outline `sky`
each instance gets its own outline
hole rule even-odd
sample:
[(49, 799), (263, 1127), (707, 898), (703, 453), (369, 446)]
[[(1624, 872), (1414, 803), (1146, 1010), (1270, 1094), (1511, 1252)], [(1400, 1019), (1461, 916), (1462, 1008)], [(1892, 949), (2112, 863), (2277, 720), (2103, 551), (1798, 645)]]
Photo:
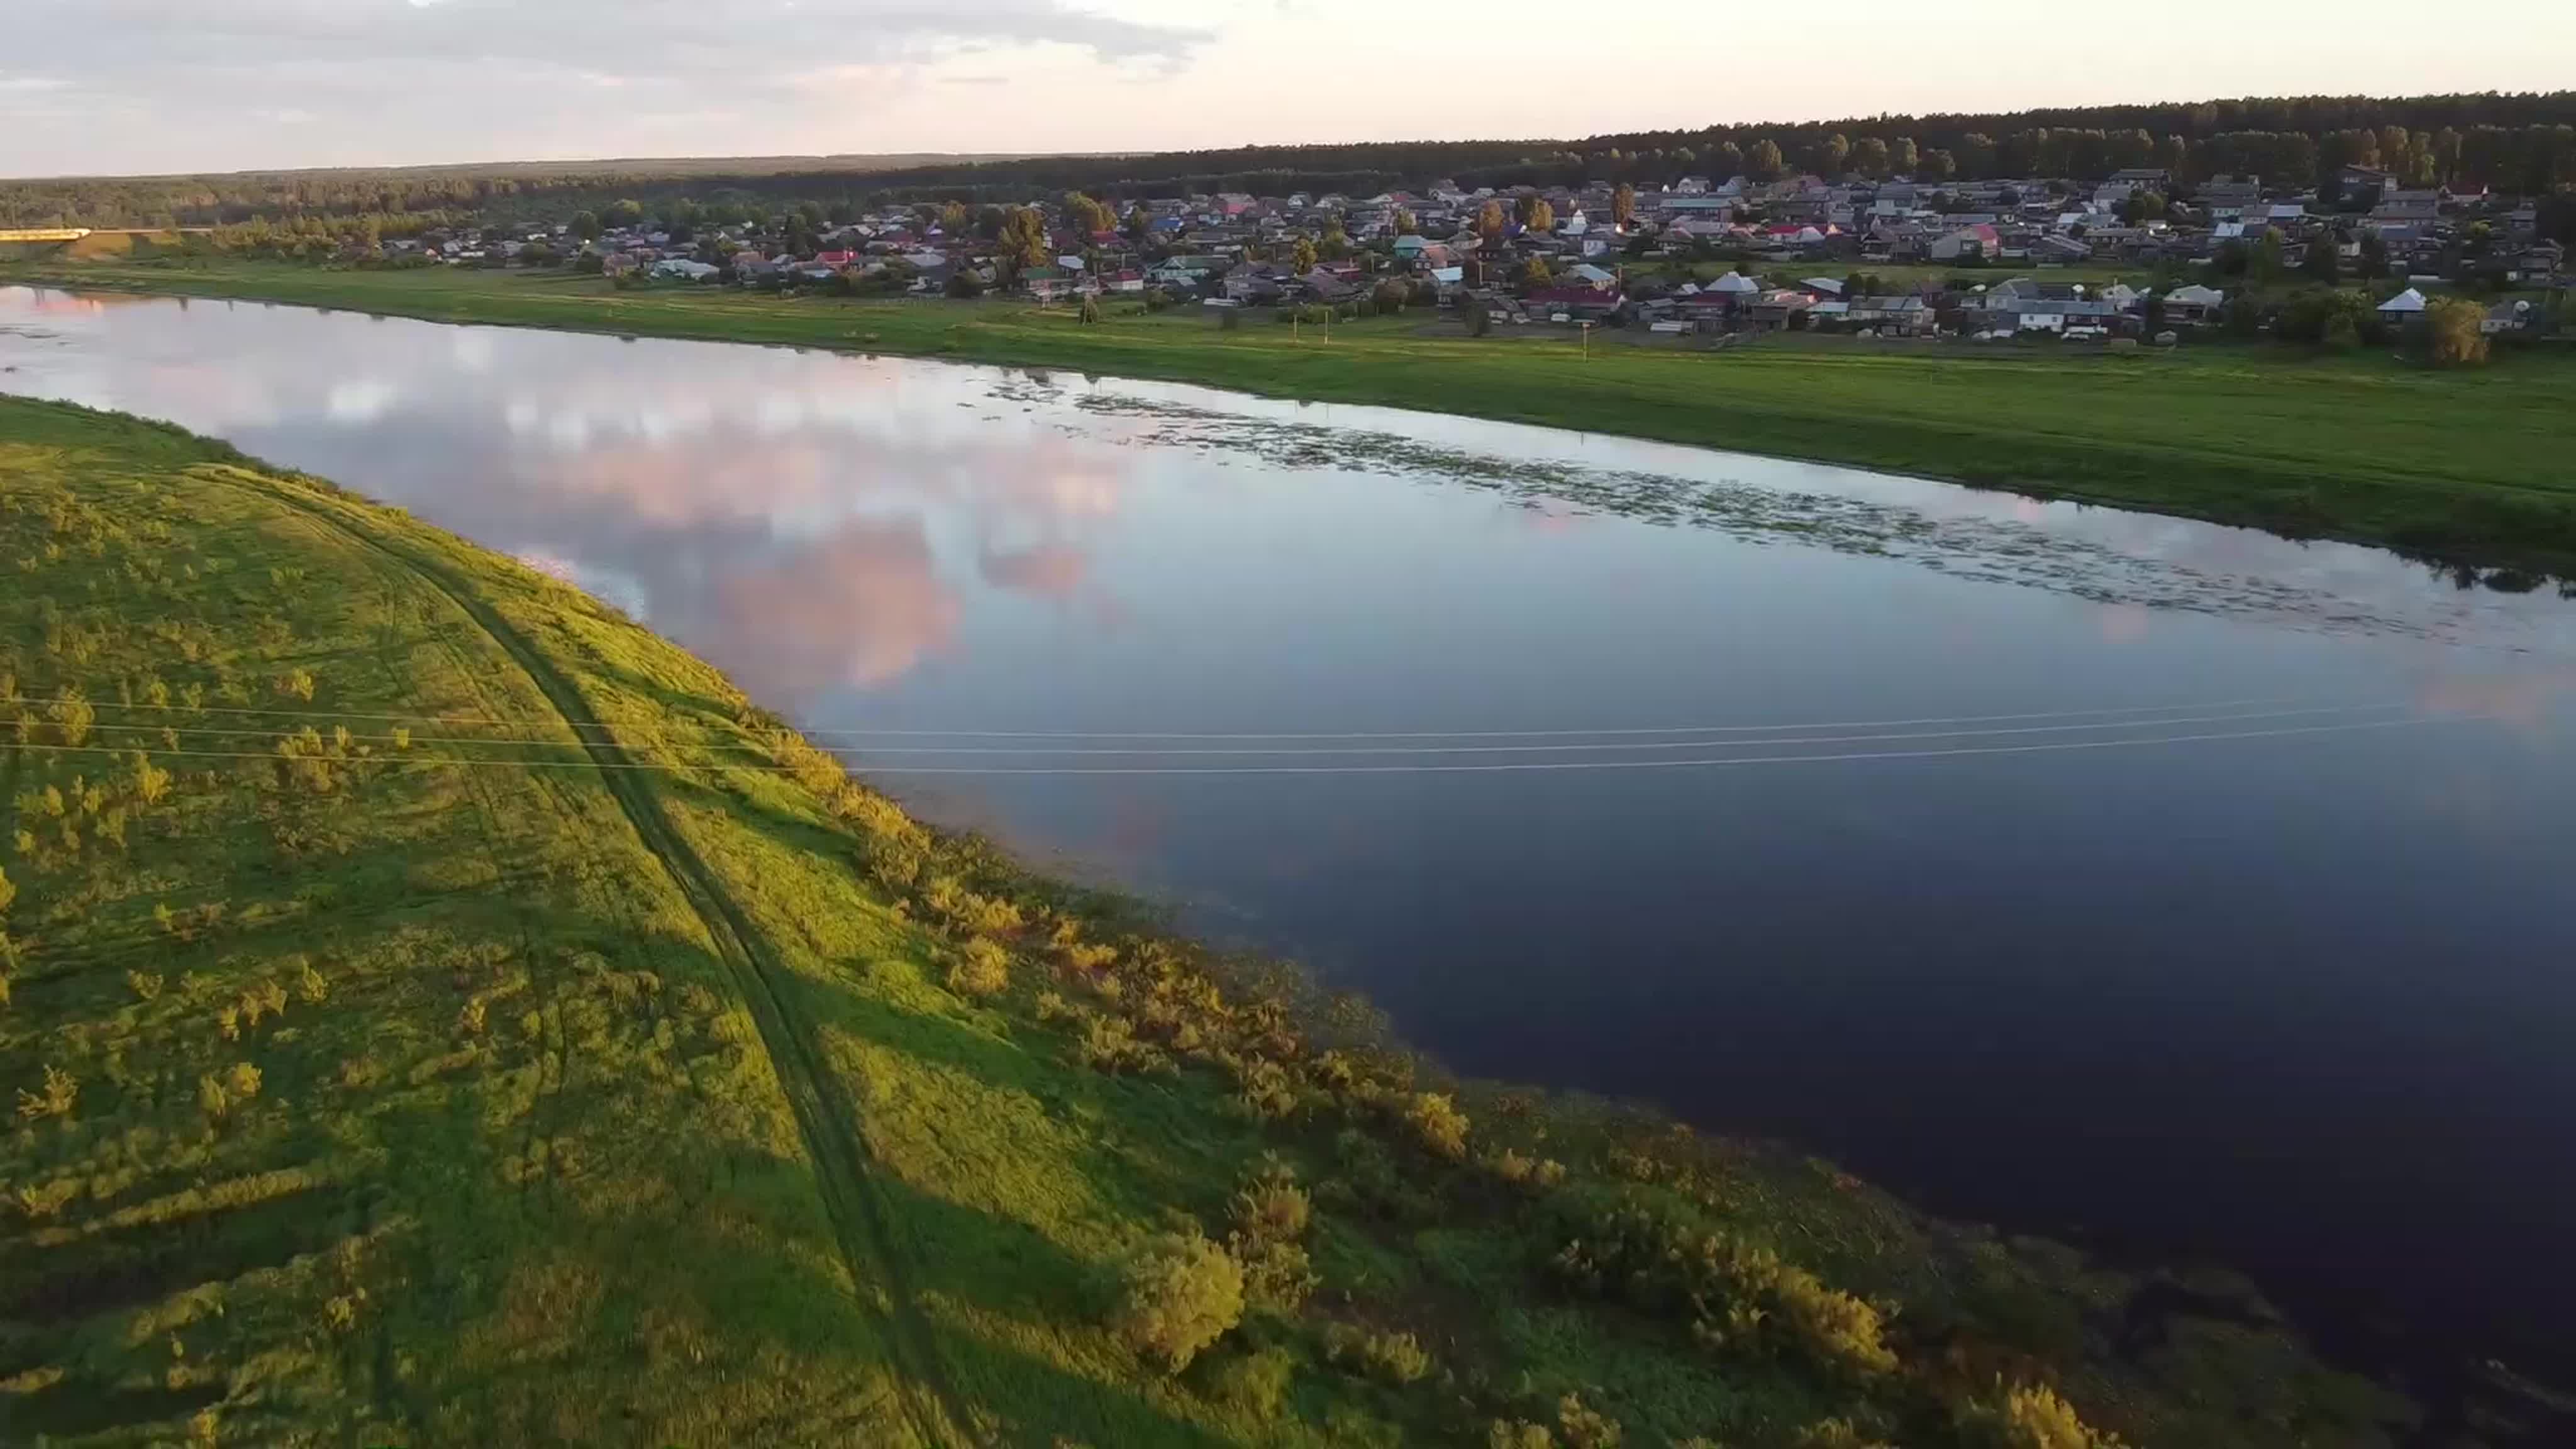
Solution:
[(2152, 7), (2082, 6), (2045, 14), (1985, 0), (1843, 0), (1820, 27), (1774, 7), (1734, 13), (1685, 0), (1626, 0), (1604, 21), (1558, 4), (1410, 5), (1371, 0), (108, 0), (0, 0), (0, 175), (110, 174), (597, 157), (1171, 150), (1282, 142), (1583, 135), (1752, 121), (2251, 95), (2560, 89), (2576, 86), (2576, 2), (2487, 0), (2474, 27), (2426, 25), (2420, 8), (2393, 0), (2170, 0)]

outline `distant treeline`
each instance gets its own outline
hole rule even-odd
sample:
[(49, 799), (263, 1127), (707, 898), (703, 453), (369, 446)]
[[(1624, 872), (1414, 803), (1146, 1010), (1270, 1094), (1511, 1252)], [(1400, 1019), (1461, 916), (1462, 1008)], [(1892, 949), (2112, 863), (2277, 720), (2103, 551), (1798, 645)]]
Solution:
[(1690, 175), (1772, 177), (1802, 171), (1947, 181), (2037, 175), (2099, 181), (2124, 168), (2165, 168), (2185, 187), (2224, 173), (2303, 187), (2355, 164), (2381, 167), (2403, 183), (2538, 192), (2576, 185), (2576, 91), (2379, 98), (2308, 97), (1852, 119), (1606, 135), (1579, 141), (1404, 142), (986, 160), (908, 157), (770, 158), (736, 163), (643, 161), (0, 182), (0, 226), (199, 226), (352, 214), (465, 213), (506, 220), (601, 209), (622, 198), (658, 208), (684, 196), (765, 211), (806, 200), (847, 207), (915, 200), (1007, 201), (1078, 190), (1128, 199), (1214, 191), (1370, 193), (1447, 178), (1469, 188), (1623, 181), (1650, 188)]

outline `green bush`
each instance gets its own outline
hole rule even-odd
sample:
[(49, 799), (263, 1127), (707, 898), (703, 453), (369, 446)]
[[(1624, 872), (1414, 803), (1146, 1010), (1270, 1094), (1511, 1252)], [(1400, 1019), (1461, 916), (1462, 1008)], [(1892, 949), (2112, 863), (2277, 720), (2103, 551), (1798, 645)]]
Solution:
[(1958, 1416), (1962, 1442), (1971, 1449), (2122, 1449), (2121, 1440), (2085, 1426), (2075, 1410), (2051, 1388), (2037, 1384), (2018, 1386), (1968, 1403)]
[(1324, 1345), (1327, 1360), (1347, 1370), (1401, 1387), (1425, 1378), (1433, 1367), (1430, 1355), (1410, 1332), (1375, 1332), (1348, 1323), (1334, 1322), (1325, 1330)]
[(995, 996), (1006, 990), (1009, 984), (1009, 961), (1007, 951), (996, 942), (980, 937), (967, 941), (948, 965), (945, 979), (949, 989), (963, 996), (978, 998)]
[(1568, 1392), (1559, 1402), (1558, 1413), (1560, 1434), (1568, 1449), (1617, 1449), (1622, 1437), (1622, 1426), (1615, 1420), (1584, 1405), (1577, 1393)]
[(1469, 1121), (1447, 1094), (1417, 1093), (1404, 1110), (1404, 1120), (1419, 1142), (1437, 1155), (1453, 1160), (1463, 1160), (1466, 1155)]
[(1240, 1267), (1221, 1247), (1194, 1232), (1160, 1234), (1146, 1243), (1130, 1258), (1123, 1273), (1124, 1293), (1113, 1326), (1133, 1350), (1175, 1374), (1240, 1321), (1244, 1306), (1244, 1283)]

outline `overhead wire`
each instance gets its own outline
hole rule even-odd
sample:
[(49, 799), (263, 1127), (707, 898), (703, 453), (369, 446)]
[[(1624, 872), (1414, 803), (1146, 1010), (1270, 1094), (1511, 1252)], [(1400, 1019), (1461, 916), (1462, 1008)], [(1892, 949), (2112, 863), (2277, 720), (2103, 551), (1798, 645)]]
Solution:
[[(2260, 730), (2199, 732), (2138, 738), (2064, 740), (1906, 750), (1854, 751), (1690, 759), (1600, 759), (1458, 763), (1171, 766), (957, 766), (865, 765), (859, 773), (864, 776), (1226, 776), (1563, 772), (1609, 770), (1703, 769), (1833, 761), (1871, 761), (2010, 755), (2127, 748), (2217, 741), (2300, 737), (2494, 720), (2492, 714), (2451, 714), (2276, 727)], [(561, 768), (651, 771), (669, 773), (728, 767), (785, 772), (788, 767), (741, 764), (672, 764), (600, 761), (595, 759), (420, 755), (362, 757), (372, 762), (415, 762), (467, 768)], [(273, 751), (200, 751), (181, 749), (154, 752), (154, 758), (254, 760), (275, 763), (284, 757)], [(132, 753), (132, 747), (25, 743), (16, 747), (34, 752), (113, 755)]]
[[(1064, 739), (1069, 740), (1366, 740), (1621, 737), (1655, 735), (1760, 733), (1819, 728), (1887, 728), (2161, 714), (2298, 703), (2296, 696), (2271, 696), (2158, 705), (2137, 705), (1964, 716), (1576, 728), (1371, 731), (1111, 731), (888, 728), (865, 726), (803, 726), (796, 731), (810, 739), (844, 738)], [(133, 703), (83, 698), (91, 708), (162, 714), (183, 709), (192, 714), (277, 718), (303, 722), (357, 721), (458, 726), (529, 723), (524, 718), (425, 713), (328, 712), (302, 708)], [(0, 704), (52, 706), (57, 699), (14, 695), (0, 697)], [(605, 722), (564, 720), (575, 731), (613, 729)]]
[[(870, 758), (896, 755), (1188, 757), (1506, 754), (1637, 752), (1716, 747), (1739, 748), (1942, 738), (2015, 736), (2243, 722), (2322, 715), (2375, 713), (2409, 706), (2391, 704), (2318, 706), (2297, 709), (1992, 728), (1724, 739), (1695, 738), (1649, 741), (1622, 739), (1608, 742), (1444, 745), (1324, 745), (1177, 747), (1162, 744), (1128, 747), (1042, 745), (867, 745), (854, 751)], [(537, 736), (351, 734), (352, 742), (413, 746), (431, 744), (573, 747), (585, 740)], [(195, 738), (269, 738), (277, 728), (209, 728), (109, 722), (92, 726), (99, 730), (143, 731), (163, 730)], [(757, 751), (764, 747), (751, 741), (689, 741), (690, 748)]]

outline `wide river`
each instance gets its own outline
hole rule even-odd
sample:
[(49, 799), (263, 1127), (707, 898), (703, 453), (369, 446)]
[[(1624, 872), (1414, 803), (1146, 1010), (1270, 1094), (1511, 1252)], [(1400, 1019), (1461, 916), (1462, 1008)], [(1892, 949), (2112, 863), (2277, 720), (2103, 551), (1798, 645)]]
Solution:
[(1031, 859), (1168, 902), (1199, 932), (1291, 956), (1382, 1004), (1403, 1034), (1461, 1070), (1651, 1100), (1710, 1128), (1784, 1138), (1955, 1214), (2170, 1260), (2229, 1262), (2328, 1321), (2399, 1315), (2459, 1348), (2546, 1360), (2576, 1278), (2576, 602), (2460, 583), (2385, 553), (1819, 466), (1396, 411), (1286, 404), (1179, 386), (745, 347), (446, 326), (251, 304), (95, 298), (0, 289), (0, 388), (160, 416), (343, 483), (578, 582), (712, 661), (935, 819), (988, 829)]

